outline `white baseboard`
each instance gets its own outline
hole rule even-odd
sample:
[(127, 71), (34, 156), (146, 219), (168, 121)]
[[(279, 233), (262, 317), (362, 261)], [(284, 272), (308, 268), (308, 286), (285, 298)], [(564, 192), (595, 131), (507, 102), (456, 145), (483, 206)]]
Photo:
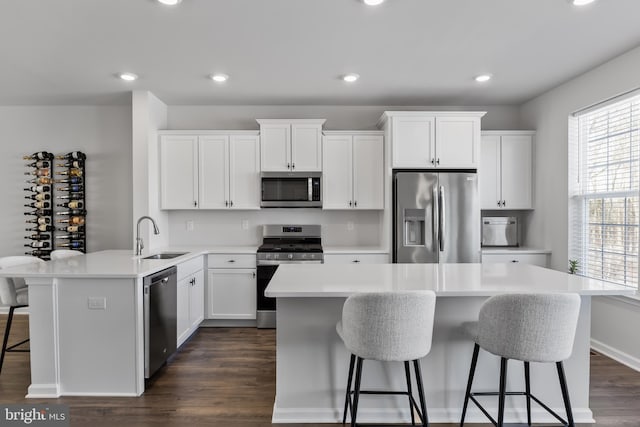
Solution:
[(592, 338), (591, 341), (591, 348), (596, 351), (610, 358), (635, 370), (640, 372), (640, 359), (636, 357), (610, 346)]
[[(17, 309), (14, 312), (14, 314), (28, 314), (28, 307), (25, 307)], [(6, 306), (0, 305), (0, 315), (9, 313), (9, 306)]]
[[(279, 408), (274, 404), (272, 423), (342, 423), (342, 408)], [(408, 408), (389, 409), (367, 408), (358, 408), (358, 422), (365, 423), (381, 423), (385, 424), (406, 423), (410, 421), (410, 416)], [(462, 410), (461, 408), (428, 408), (428, 415), (430, 423), (459, 423)], [(505, 422), (526, 424), (526, 408), (521, 408), (505, 409)], [(573, 408), (574, 419), (576, 423), (595, 423), (592, 411), (587, 408)], [(471, 402), (466, 415), (465, 423), (488, 423), (487, 419)], [(537, 423), (554, 423), (558, 421), (542, 408), (532, 408), (532, 420)], [(551, 408), (562, 416), (565, 408)], [(497, 414), (497, 408), (487, 408), (490, 413)]]
[(60, 393), (58, 384), (31, 384), (28, 388), (28, 393), (25, 398), (56, 398), (60, 397)]

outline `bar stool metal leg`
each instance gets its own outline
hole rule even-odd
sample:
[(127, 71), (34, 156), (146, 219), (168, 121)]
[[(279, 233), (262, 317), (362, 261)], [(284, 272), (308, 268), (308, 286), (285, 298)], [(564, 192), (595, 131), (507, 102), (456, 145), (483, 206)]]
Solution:
[(415, 425), (415, 417), (413, 409), (412, 392), (410, 372), (410, 365), (409, 361), (405, 361), (404, 363), (405, 371), (407, 386), (407, 390), (409, 397), (408, 397), (410, 409), (411, 417), (411, 421), (412, 425)]
[(356, 427), (357, 410), (360, 393), (361, 378), (362, 372), (363, 358), (357, 357), (356, 373), (355, 384), (354, 395), (351, 413), (351, 427)]
[(347, 410), (350, 408), (350, 397), (352, 381), (355, 362), (356, 355), (351, 354), (350, 358), (350, 362), (346, 392), (345, 397), (345, 402), (343, 416), (342, 424), (346, 423)]
[(2, 348), (2, 351), (0, 357), (0, 372), (1, 372), (5, 355), (7, 351), (8, 340), (10, 333), (11, 326), (15, 307), (10, 306), (5, 331)]
[(469, 375), (465, 396), (460, 424), (460, 427), (463, 427), (469, 400), (470, 396), (476, 367), (477, 363), (480, 346), (478, 344), (474, 344), (474, 349)]
[(501, 358), (500, 379), (499, 401), (498, 414), (497, 427), (503, 427), (504, 423), (505, 399), (506, 388), (507, 366), (508, 359), (503, 357)]
[(575, 426), (573, 418), (569, 395), (564, 371), (563, 362), (557, 362), (556, 364), (562, 393), (566, 412), (567, 416), (568, 427), (573, 427)]
[(428, 421), (428, 417), (424, 392), (422, 378), (421, 374), (420, 361), (416, 359), (413, 361), (416, 378), (416, 381), (418, 389), (420, 404), (421, 408), (422, 422), (423, 427), (427, 427), (429, 422)]
[(524, 361), (525, 384), (526, 403), (527, 407), (527, 422), (528, 426), (531, 426), (531, 403), (530, 380), (530, 366), (529, 362)]

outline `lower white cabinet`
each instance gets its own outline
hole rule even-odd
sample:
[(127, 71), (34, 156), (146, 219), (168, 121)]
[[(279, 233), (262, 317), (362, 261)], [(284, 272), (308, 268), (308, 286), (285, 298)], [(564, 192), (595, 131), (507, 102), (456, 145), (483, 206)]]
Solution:
[(202, 258), (197, 258), (178, 265), (177, 290), (177, 346), (182, 345), (189, 336), (197, 329), (204, 318), (204, 275)]
[(518, 253), (514, 251), (513, 255), (509, 253), (492, 254), (482, 253), (482, 263), (519, 263), (535, 265), (543, 267), (547, 267), (548, 263), (548, 253)]
[(389, 258), (388, 254), (373, 254), (354, 253), (350, 254), (324, 254), (324, 264), (355, 264), (359, 263), (368, 264), (380, 264), (389, 263)]
[(256, 299), (257, 295), (256, 284), (256, 272), (255, 268), (217, 268), (208, 270), (207, 319), (221, 319), (252, 320), (256, 320)]

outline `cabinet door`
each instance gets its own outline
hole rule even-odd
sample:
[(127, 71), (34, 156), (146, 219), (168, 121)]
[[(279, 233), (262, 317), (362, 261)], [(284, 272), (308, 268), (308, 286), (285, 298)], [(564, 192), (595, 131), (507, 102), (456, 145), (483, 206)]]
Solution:
[(205, 304), (204, 295), (204, 270), (200, 270), (190, 277), (194, 282), (189, 283), (190, 289), (189, 298), (189, 319), (190, 331), (196, 330), (204, 318), (204, 308)]
[(161, 209), (196, 209), (198, 204), (198, 188), (197, 177), (198, 165), (197, 160), (198, 152), (197, 136), (180, 136), (166, 135), (160, 137), (160, 169)]
[(507, 209), (528, 209), (532, 208), (532, 137), (528, 135), (503, 135), (501, 145), (501, 163), (502, 193), (503, 207)]
[(256, 319), (256, 299), (257, 293), (256, 284), (255, 269), (210, 269), (208, 273), (207, 316), (208, 319)]
[(435, 151), (434, 147), (435, 141), (435, 122), (434, 117), (394, 117), (392, 124), (392, 148), (393, 156), (392, 160), (394, 168), (420, 168), (433, 167), (435, 159)]
[(513, 254), (482, 254), (482, 263), (518, 263), (535, 265), (547, 268), (547, 254), (542, 253), (522, 254), (515, 253)]
[(233, 135), (230, 137), (229, 150), (229, 167), (230, 171), (229, 178), (229, 195), (230, 207), (234, 209), (259, 209), (260, 205), (260, 156), (259, 137), (256, 135)]
[(291, 170), (296, 171), (322, 171), (322, 132), (321, 125), (291, 124)]
[(477, 168), (480, 137), (480, 119), (472, 117), (471, 118), (459, 117), (436, 117), (436, 163), (437, 167), (446, 168)]
[(324, 254), (324, 264), (357, 264), (361, 263), (366, 264), (384, 264), (389, 263), (389, 258), (388, 254), (362, 254), (355, 253), (351, 254)]
[(500, 209), (499, 201), (501, 201), (501, 192), (500, 185), (501, 181), (500, 174), (500, 136), (496, 135), (488, 135), (482, 137), (480, 152), (480, 162), (478, 170), (479, 186), (481, 209)]
[(191, 276), (187, 276), (186, 278), (182, 279), (177, 282), (177, 317), (176, 321), (177, 327), (177, 346), (179, 346), (187, 339), (190, 334), (190, 325), (191, 327), (190, 318), (190, 284)]
[(349, 135), (329, 135), (324, 137), (323, 148), (323, 162), (324, 168), (322, 176), (323, 206), (323, 210), (338, 209), (350, 209), (353, 205), (352, 180), (352, 137)]
[(261, 171), (288, 171), (291, 164), (291, 128), (290, 124), (265, 124), (260, 126), (261, 166)]
[(199, 138), (199, 200), (200, 208), (205, 209), (225, 209), (229, 200), (229, 190), (228, 179), (229, 175), (228, 152), (228, 136), (224, 135), (204, 136)]
[(383, 137), (375, 135), (371, 136), (355, 135), (353, 138), (353, 182), (354, 208), (359, 209), (383, 209), (384, 197), (383, 199), (384, 189), (383, 180), (384, 174), (383, 155), (384, 157)]

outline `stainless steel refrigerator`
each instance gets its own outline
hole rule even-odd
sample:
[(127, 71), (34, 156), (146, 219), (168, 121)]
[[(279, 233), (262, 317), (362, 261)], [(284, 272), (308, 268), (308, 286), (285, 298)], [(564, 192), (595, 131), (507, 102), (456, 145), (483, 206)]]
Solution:
[(393, 237), (394, 243), (393, 262), (402, 263), (472, 263), (481, 261), (480, 236), (480, 214), (477, 173), (465, 171), (455, 172), (393, 171), (394, 227)]

